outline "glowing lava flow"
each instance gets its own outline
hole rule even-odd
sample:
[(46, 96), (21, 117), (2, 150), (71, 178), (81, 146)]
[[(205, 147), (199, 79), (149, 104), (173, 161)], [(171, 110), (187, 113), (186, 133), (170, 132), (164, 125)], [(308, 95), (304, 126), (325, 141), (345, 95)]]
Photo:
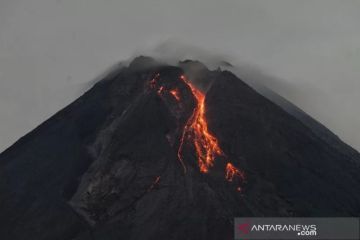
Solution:
[(206, 173), (208, 172), (210, 167), (214, 165), (215, 156), (219, 156), (224, 155), (222, 151), (215, 136), (214, 136), (209, 132), (207, 123), (205, 115), (205, 95), (194, 87), (186, 78), (183, 74), (180, 78), (188, 85), (192, 92), (192, 93), (196, 100), (196, 106), (184, 129), (179, 148), (178, 153), (179, 159), (183, 162), (181, 154), (185, 137), (190, 135), (190, 138), (193, 142), (197, 154), (198, 160), (198, 164), (201, 172)]
[(180, 94), (178, 90), (176, 89), (172, 89), (174, 90), (170, 90), (170, 92), (175, 99), (179, 102), (180, 100)]
[(242, 181), (244, 178), (244, 174), (230, 163), (227, 163), (225, 173), (225, 178), (227, 181), (232, 182), (233, 181), (235, 177), (239, 177)]
[(157, 176), (154, 181), (150, 186), (147, 191), (149, 192), (153, 190), (156, 185), (158, 185), (158, 184), (160, 180), (161, 176)]
[[(192, 142), (195, 148), (199, 168), (201, 173), (208, 173), (210, 168), (214, 165), (215, 157), (220, 156), (224, 157), (224, 154), (220, 147), (217, 139), (213, 134), (209, 132), (208, 125), (205, 114), (205, 95), (189, 82), (183, 74), (180, 78), (190, 89), (196, 101), (196, 105), (191, 116), (188, 120), (183, 130), (178, 151), (178, 157), (186, 173), (187, 170), (183, 160), (182, 154), (184, 142), (188, 140)], [(234, 181), (235, 177), (242, 182), (245, 178), (244, 173), (236, 168), (235, 166), (228, 162), (225, 169), (225, 179), (230, 182)], [(169, 92), (179, 103), (181, 98), (178, 89), (169, 90)], [(160, 75), (156, 74), (154, 78), (150, 82), (152, 87), (155, 88), (156, 81), (159, 79)], [(162, 85), (157, 91), (160, 96), (165, 89)], [(239, 186), (236, 191), (242, 191)], [(158, 182), (159, 178), (155, 181)]]

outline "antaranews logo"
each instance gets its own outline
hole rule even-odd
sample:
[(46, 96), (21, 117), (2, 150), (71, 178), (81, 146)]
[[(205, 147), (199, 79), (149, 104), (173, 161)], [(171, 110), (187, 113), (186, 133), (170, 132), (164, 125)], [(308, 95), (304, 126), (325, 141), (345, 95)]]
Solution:
[(235, 218), (235, 239), (359, 239), (359, 218)]
[(279, 224), (275, 225), (271, 224), (254, 224), (252, 225), (248, 223), (240, 223), (242, 224), (238, 224), (238, 228), (242, 234), (248, 234), (251, 232), (292, 232), (300, 236), (316, 236), (317, 234), (317, 229), (315, 224), (309, 225), (303, 225), (299, 224), (293, 225), (285, 225)]

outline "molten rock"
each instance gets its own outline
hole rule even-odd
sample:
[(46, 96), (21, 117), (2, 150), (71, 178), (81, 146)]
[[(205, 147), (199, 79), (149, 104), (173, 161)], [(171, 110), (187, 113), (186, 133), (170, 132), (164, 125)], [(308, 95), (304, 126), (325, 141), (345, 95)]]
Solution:
[(138, 57), (127, 67), (120, 68), (111, 73), (76, 101), (52, 117), (0, 155), (0, 239), (72, 240), (113, 239), (141, 240), (146, 239), (186, 240), (233, 239), (233, 217), (251, 216), (360, 216), (360, 154), (343, 143), (306, 115), (290, 114), (289, 105), (283, 109), (258, 93), (230, 72), (221, 70), (211, 71), (199, 62), (185, 61), (176, 66), (163, 65), (148, 57)]

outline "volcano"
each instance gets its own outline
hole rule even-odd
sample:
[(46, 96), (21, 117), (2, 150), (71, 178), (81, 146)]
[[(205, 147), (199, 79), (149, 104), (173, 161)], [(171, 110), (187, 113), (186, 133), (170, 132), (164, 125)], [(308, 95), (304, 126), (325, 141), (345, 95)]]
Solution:
[(187, 60), (175, 65), (164, 64), (149, 57), (137, 57), (127, 66), (122, 66), (109, 73), (82, 96), (18, 141), (0, 155), (0, 239), (73, 240), (123, 240), (163, 239), (170, 240), (233, 239), (234, 217), (291, 216), (310, 217), (343, 216), (360, 216), (360, 154), (344, 143), (323, 126), (285, 100), (273, 93), (271, 97), (250, 87), (230, 71), (210, 70), (198, 61)]

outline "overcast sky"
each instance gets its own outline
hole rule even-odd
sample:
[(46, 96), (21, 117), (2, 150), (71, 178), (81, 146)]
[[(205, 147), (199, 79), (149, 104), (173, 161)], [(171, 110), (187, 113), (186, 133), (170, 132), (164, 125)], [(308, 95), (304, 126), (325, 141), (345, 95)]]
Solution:
[(129, 58), (142, 49), (148, 49), (166, 40), (197, 46), (208, 51), (227, 56), (234, 62), (250, 64), (266, 74), (280, 80), (275, 83), (271, 82), (265, 84), (294, 103), (327, 126), (345, 141), (360, 151), (360, 1), (333, 0), (265, 0), (261, 1), (223, 0), (141, 0), (0, 0), (0, 152), (8, 146), (79, 96), (86, 87), (88, 83), (117, 61)]

